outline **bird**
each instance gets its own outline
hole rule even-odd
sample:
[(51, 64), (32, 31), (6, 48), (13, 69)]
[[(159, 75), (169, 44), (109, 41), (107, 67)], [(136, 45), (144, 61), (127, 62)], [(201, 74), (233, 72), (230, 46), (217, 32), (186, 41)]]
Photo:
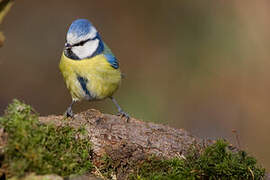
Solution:
[(99, 32), (88, 19), (76, 19), (71, 24), (66, 35), (66, 40), (62, 56), (60, 60), (59, 67), (66, 85), (72, 97), (72, 101), (65, 113), (66, 117), (75, 117), (72, 109), (73, 103), (84, 100), (90, 101), (103, 100), (107, 98), (111, 99), (117, 108), (118, 114), (122, 117), (126, 117), (128, 122), (129, 116), (119, 105), (113, 95), (120, 86), (123, 75), (120, 70), (119, 63), (117, 59), (110, 49), (102, 39)]

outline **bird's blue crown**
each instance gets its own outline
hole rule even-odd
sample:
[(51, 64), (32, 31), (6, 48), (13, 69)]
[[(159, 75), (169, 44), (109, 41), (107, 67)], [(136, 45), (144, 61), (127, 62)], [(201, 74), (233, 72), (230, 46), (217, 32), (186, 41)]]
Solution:
[(91, 22), (86, 19), (78, 19), (74, 21), (73, 22), (70, 26), (68, 31), (68, 35), (70, 33), (76, 35), (78, 37), (82, 36), (86, 36), (88, 34), (94, 29), (95, 29)]

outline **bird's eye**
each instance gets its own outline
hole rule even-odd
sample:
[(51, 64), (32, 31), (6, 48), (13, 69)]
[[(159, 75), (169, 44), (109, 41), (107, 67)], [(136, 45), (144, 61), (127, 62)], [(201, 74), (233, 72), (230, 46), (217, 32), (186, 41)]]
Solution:
[(85, 41), (80, 41), (82, 42), (78, 43), (78, 46), (81, 46), (85, 44), (87, 42)]

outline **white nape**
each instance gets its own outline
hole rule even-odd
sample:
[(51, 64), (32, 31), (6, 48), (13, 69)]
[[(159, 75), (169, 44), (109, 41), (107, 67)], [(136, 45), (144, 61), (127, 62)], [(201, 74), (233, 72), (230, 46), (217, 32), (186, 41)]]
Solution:
[(94, 39), (96, 40), (91, 40), (87, 42), (82, 46), (75, 46), (71, 48), (72, 52), (81, 59), (83, 59), (91, 56), (97, 49), (99, 45), (99, 39)]

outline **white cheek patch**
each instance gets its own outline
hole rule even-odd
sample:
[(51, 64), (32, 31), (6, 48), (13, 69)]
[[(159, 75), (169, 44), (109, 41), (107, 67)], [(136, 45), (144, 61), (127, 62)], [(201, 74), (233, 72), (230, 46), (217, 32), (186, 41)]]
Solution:
[(68, 33), (66, 39), (67, 39), (67, 43), (71, 44), (72, 45), (88, 39), (92, 39), (96, 37), (97, 33), (97, 30), (93, 27), (92, 27), (89, 33), (83, 36), (79, 36), (75, 33)]
[(81, 59), (83, 59), (89, 57), (93, 55), (97, 49), (99, 45), (99, 39), (94, 39), (96, 40), (92, 40), (87, 42), (82, 46), (75, 46), (71, 48), (73, 49), (71, 49), (73, 53)]

